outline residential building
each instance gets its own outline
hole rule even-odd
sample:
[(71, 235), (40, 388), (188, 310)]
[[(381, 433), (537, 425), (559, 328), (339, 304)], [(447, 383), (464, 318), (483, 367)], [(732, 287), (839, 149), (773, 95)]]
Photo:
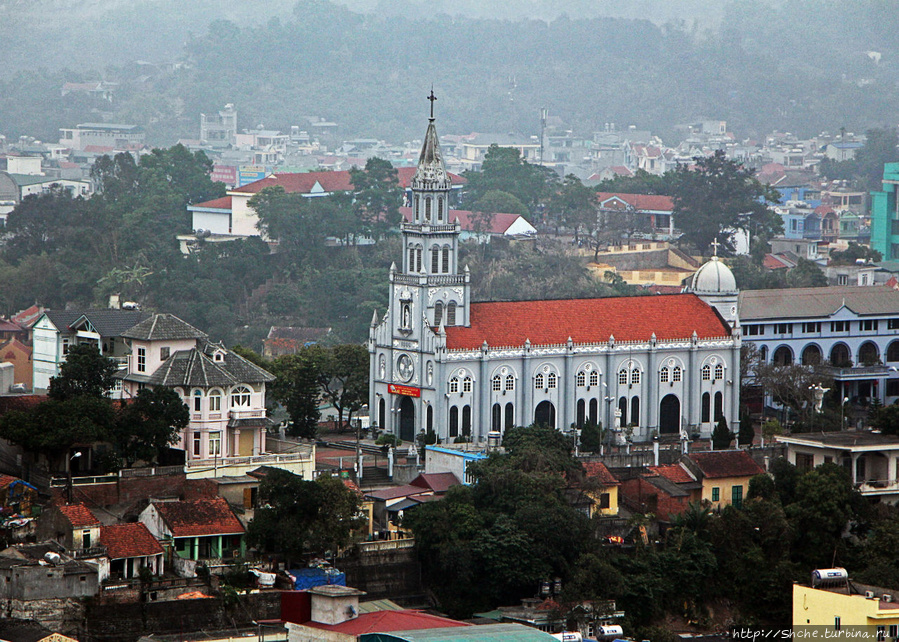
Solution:
[(899, 291), (883, 286), (865, 287), (839, 286), (833, 287), (742, 291), (739, 296), (739, 316), (743, 332), (743, 340), (755, 344), (763, 363), (824, 365), (838, 387), (838, 398), (848, 397), (853, 401), (867, 403), (875, 399), (887, 405), (899, 399), (899, 380), (895, 368), (899, 360)]
[(700, 494), (701, 486), (679, 463), (674, 465), (648, 467), (643, 471), (625, 471), (628, 475), (621, 473), (620, 504), (632, 511), (643, 514), (654, 514), (659, 521), (670, 522), (677, 515), (686, 511), (690, 502), (696, 501)]
[(155, 575), (162, 575), (164, 571), (164, 551), (160, 543), (152, 534), (144, 523), (136, 522), (101, 526), (100, 530), (99, 543), (106, 548), (110, 566), (110, 576), (120, 580), (140, 578), (140, 568), (146, 568)]
[(0, 344), (0, 361), (13, 364), (14, 370), (14, 383), (24, 388), (30, 389), (33, 384), (33, 371), (32, 348), (24, 344), (16, 338), (10, 338)]
[(95, 310), (46, 310), (33, 325), (33, 389), (37, 392), (44, 392), (49, 389), (50, 379), (59, 375), (59, 368), (71, 346), (85, 343), (91, 343), (104, 355), (117, 361), (122, 368), (127, 363), (128, 349), (122, 336), (123, 332), (149, 316), (138, 310), (99, 309)]
[(214, 147), (226, 147), (234, 143), (237, 132), (237, 112), (233, 104), (229, 103), (215, 115), (210, 116), (200, 113), (200, 140)]
[(211, 560), (230, 560), (243, 557), (246, 552), (244, 526), (223, 498), (215, 497), (193, 500), (152, 502), (140, 513), (139, 520), (164, 547), (168, 555), (196, 561)]
[(896, 196), (899, 191), (899, 163), (885, 163), (884, 168), (882, 191), (871, 193), (871, 247), (882, 254), (884, 260), (899, 260), (899, 201)]
[(120, 151), (142, 147), (145, 143), (146, 135), (144, 129), (136, 125), (104, 123), (83, 123), (71, 128), (60, 129), (60, 137), (59, 144), (74, 150), (85, 150), (88, 146), (107, 147)]
[(835, 638), (841, 634), (838, 632), (848, 627), (870, 627), (871, 637), (878, 640), (895, 639), (899, 636), (899, 604), (894, 599), (894, 594), (885, 589), (857, 584), (850, 581), (844, 585), (826, 588), (815, 588), (793, 583), (792, 606), (792, 624), (794, 628), (814, 626), (824, 627), (823, 634), (831, 633)]
[[(461, 226), (460, 241), (473, 240), (479, 243), (489, 243), (492, 237), (511, 239), (532, 237), (537, 234), (536, 228), (524, 217), (518, 214), (506, 213), (484, 213), (452, 209), (449, 211), (450, 225), (458, 221)], [(404, 207), (399, 210), (408, 224), (413, 222), (413, 209), (409, 207)]]
[(627, 227), (635, 229), (649, 229), (652, 234), (672, 238), (675, 234), (675, 224), (673, 215), (674, 205), (673, 200), (670, 196), (597, 192), (596, 199), (598, 204), (599, 216), (603, 218), (617, 218), (630, 217), (633, 223)]
[(709, 503), (714, 510), (730, 505), (740, 508), (748, 492), (750, 479), (765, 472), (744, 450), (729, 450), (727, 451), (693, 452), (683, 457), (681, 464), (701, 486), (700, 500)]
[(619, 507), (618, 491), (621, 483), (602, 462), (583, 462), (585, 474), (585, 488), (584, 492), (591, 500), (588, 516), (592, 518), (596, 514), (607, 517), (618, 515)]
[(458, 447), (429, 445), (425, 447), (425, 470), (427, 474), (451, 473), (465, 485), (470, 485), (473, 481), (471, 476), (468, 472), (468, 466), (473, 462), (484, 460), (487, 456), (483, 449), (470, 450), (463, 444)]
[(833, 463), (844, 467), (849, 473), (853, 483), (862, 495), (890, 503), (899, 502), (899, 437), (872, 431), (847, 431), (815, 434), (811, 433), (776, 436), (778, 442), (787, 444), (787, 459), (801, 471), (807, 471), (826, 463)]
[(101, 523), (89, 508), (82, 504), (65, 504), (52, 507), (41, 514), (36, 529), (36, 534), (39, 540), (52, 540), (57, 542), (69, 552), (86, 551), (99, 546), (100, 531)]
[(305, 347), (316, 344), (332, 332), (330, 327), (289, 327), (271, 326), (268, 336), (263, 341), (263, 356), (270, 359), (285, 355), (295, 354)]
[(0, 640), (7, 642), (78, 642), (75, 638), (69, 637), (53, 631), (32, 620), (9, 618), (1, 618), (0, 623)]
[[(171, 314), (155, 314), (121, 334), (129, 350), (127, 368), (118, 374), (123, 383), (122, 397), (133, 398), (141, 388), (162, 386), (174, 389), (181, 397), (190, 410), (190, 423), (180, 436), (176, 446), (185, 450), (189, 475), (208, 476), (239, 474), (266, 462), (252, 459), (266, 453), (266, 430), (267, 424), (265, 404), (266, 384), (274, 380), (273, 375), (219, 344), (210, 342), (206, 334)], [(295, 464), (299, 465), (306, 460), (297, 456)], [(303, 466), (292, 472), (305, 473)], [(239, 472), (234, 465), (243, 466)], [(231, 460), (243, 458), (241, 462)]]
[(99, 587), (99, 576), (97, 567), (69, 557), (58, 543), (52, 541), (38, 544), (24, 544), (6, 548), (0, 554), (0, 599), (8, 600), (39, 601), (60, 598), (82, 598), (96, 595)]
[(588, 263), (588, 267), (598, 280), (606, 281), (606, 272), (613, 272), (628, 284), (644, 286), (648, 284), (674, 288), (670, 293), (678, 293), (682, 291), (684, 282), (695, 274), (702, 263), (664, 241), (653, 241), (646, 239), (636, 239), (627, 244), (609, 246), (596, 252), (584, 251), (585, 255), (593, 255), (595, 262)]
[(709, 437), (717, 417), (724, 415), (732, 425), (738, 422), (740, 337), (725, 321), (736, 316), (736, 285), (730, 270), (715, 258), (697, 272), (690, 294), (602, 299), (471, 303), (469, 271), (459, 264), (460, 223), (451, 224), (448, 198), (453, 183), (446, 172), (434, 122), (431, 118), (412, 182), (413, 222), (402, 224), (403, 256), (401, 266), (390, 266), (390, 307), (382, 318), (375, 314), (370, 328), (371, 382), (369, 404), (375, 426), (411, 442), (420, 431), (433, 431), (445, 442), (460, 436), (483, 443), (488, 432), (534, 423), (563, 428), (591, 421), (620, 431), (629, 426), (634, 440), (647, 441), (656, 432), (663, 434), (690, 432)]

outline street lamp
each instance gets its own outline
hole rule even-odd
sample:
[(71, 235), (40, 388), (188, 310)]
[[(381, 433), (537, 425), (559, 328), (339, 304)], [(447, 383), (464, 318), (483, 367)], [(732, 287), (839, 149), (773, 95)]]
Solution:
[(841, 404), (841, 431), (845, 429), (845, 422), (844, 418), (845, 410), (845, 404), (849, 401), (849, 397), (843, 397)]
[(71, 466), (71, 462), (81, 457), (83, 452), (77, 450), (70, 458), (67, 467), (67, 501), (70, 505), (73, 501), (73, 480)]

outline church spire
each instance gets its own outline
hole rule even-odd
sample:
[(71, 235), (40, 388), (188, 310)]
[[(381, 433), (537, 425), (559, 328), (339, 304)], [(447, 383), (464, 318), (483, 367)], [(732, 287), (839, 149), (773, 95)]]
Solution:
[(425, 136), (416, 171), (412, 179), (412, 190), (450, 190), (451, 182), (446, 171), (436, 130), (434, 114), (434, 103), (437, 99), (432, 89), (428, 99), (430, 103), (430, 115), (428, 127)]

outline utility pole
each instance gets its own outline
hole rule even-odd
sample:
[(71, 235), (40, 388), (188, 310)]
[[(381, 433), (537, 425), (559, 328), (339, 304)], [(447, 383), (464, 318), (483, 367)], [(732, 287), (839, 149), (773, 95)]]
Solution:
[(540, 146), (540, 160), (541, 166), (544, 162), (545, 136), (548, 111), (546, 108), (541, 108), (541, 123)]

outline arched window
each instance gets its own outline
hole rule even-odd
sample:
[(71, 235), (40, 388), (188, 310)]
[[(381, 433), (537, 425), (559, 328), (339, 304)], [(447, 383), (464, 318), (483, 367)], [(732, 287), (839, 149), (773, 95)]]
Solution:
[(635, 424), (639, 424), (640, 418), (640, 404), (639, 397), (635, 396), (631, 400), (630, 423)]
[(431, 272), (435, 274), (439, 271), (440, 254), (440, 250), (436, 247), (431, 247)]
[(416, 220), (420, 220), (420, 197), (417, 193), (414, 198), (414, 216)]
[(493, 391), (501, 391), (502, 387), (502, 380), (500, 375), (493, 375), (491, 384)]
[(222, 394), (220, 390), (214, 390), (209, 393), (209, 412), (221, 412), (221, 404)]
[(672, 382), (681, 382), (682, 378), (682, 369), (678, 366), (674, 366), (672, 373)]
[(193, 401), (194, 399), (193, 408), (194, 412), (201, 412), (202, 408), (202, 401), (203, 393), (199, 390), (195, 390), (193, 394)]
[(415, 261), (416, 253), (414, 247), (410, 247), (409, 249), (408, 272), (415, 272)]
[(706, 423), (710, 422), (711, 412), (711, 398), (710, 393), (707, 392), (702, 394), (701, 413), (701, 422)]
[(618, 405), (618, 409), (620, 413), (620, 422), (621, 426), (627, 426), (627, 415), (628, 405), (626, 397), (623, 396), (619, 398)]
[(250, 407), (251, 391), (247, 386), (238, 386), (231, 391), (231, 407)]
[(877, 365), (880, 361), (879, 350), (874, 342), (868, 341), (861, 345), (858, 350), (858, 360), (861, 365), (868, 366)]
[(660, 382), (665, 383), (669, 382), (669, 378), (670, 374), (669, 368), (666, 366), (660, 370)]
[(631, 383), (635, 385), (640, 384), (640, 378), (641, 374), (640, 370), (636, 369), (635, 369), (631, 371)]
[(439, 300), (435, 305), (435, 322), (434, 326), (439, 328), (443, 318), (443, 303)]
[(468, 376), (463, 378), (463, 393), (470, 393), (472, 390), (472, 378)]
[(465, 405), (462, 410), (462, 435), (465, 437), (470, 437), (471, 433), (471, 405)]
[(457, 305), (454, 301), (450, 301), (447, 306), (447, 319), (446, 326), (456, 326), (456, 313)]
[(386, 404), (385, 399), (381, 398), (378, 405), (378, 423), (379, 427), (383, 429), (386, 423)]
[(514, 425), (514, 407), (511, 402), (506, 404), (505, 409), (505, 413), (504, 430), (510, 430)]
[(450, 251), (449, 247), (444, 247), (442, 250), (442, 273), (449, 273), (450, 269)]
[(449, 381), (449, 393), (458, 393), (459, 389), (459, 379), (456, 377), (452, 377)]
[(720, 391), (715, 393), (714, 403), (715, 409), (714, 416), (716, 423), (723, 415), (723, 395)]
[(584, 426), (586, 419), (586, 404), (584, 399), (580, 399), (577, 401), (576, 414), (576, 424), (578, 428), (582, 428)]
[(724, 377), (724, 369), (723, 364), (718, 363), (715, 368), (715, 380), (722, 380)]
[(547, 388), (552, 389), (557, 388), (557, 375), (553, 372), (547, 373)]
[(787, 345), (782, 345), (775, 350), (772, 360), (774, 365), (781, 366), (788, 366), (793, 364), (793, 355), (791, 350)]
[(449, 437), (457, 437), (459, 433), (459, 412), (457, 406), (451, 406), (449, 414)]
[(592, 425), (597, 426), (598, 424), (598, 400), (594, 398), (590, 400), (589, 405), (589, 420)]
[(838, 343), (831, 348), (830, 359), (832, 365), (838, 367), (851, 367), (852, 363), (850, 353), (847, 345), (843, 343)]
[(512, 374), (508, 374), (505, 379), (505, 390), (510, 391), (514, 390), (515, 384), (515, 379)]
[(628, 373), (626, 369), (621, 369), (619, 372), (618, 381), (619, 385), (627, 385), (628, 379)]
[(584, 387), (586, 384), (586, 373), (583, 371), (579, 371), (576, 376), (576, 387)]
[(420, 273), (422, 270), (422, 261), (423, 249), (419, 246), (416, 250), (416, 254), (417, 258), (415, 271)]
[(759, 351), (760, 359), (762, 363), (766, 363), (768, 358), (768, 350), (767, 346), (762, 346)]
[(433, 432), (433, 427), (434, 411), (433, 406), (427, 404), (426, 419), (426, 432)]
[(711, 381), (711, 366), (707, 364), (701, 367), (701, 381)]
[(442, 196), (437, 198), (437, 218), (438, 222), (443, 222), (444, 200)]
[(892, 341), (888, 346), (886, 353), (887, 357), (887, 361), (892, 362), (899, 361), (899, 341)]
[(425, 219), (430, 222), (431, 216), (431, 199), (426, 197), (425, 200)]
[(598, 374), (595, 370), (590, 373), (589, 380), (589, 384), (591, 387), (594, 386), (598, 386), (599, 382), (598, 381)]
[(803, 365), (819, 365), (821, 362), (821, 350), (816, 344), (810, 344), (803, 349), (801, 356), (801, 361)]
[(491, 431), (501, 431), (502, 411), (500, 404), (496, 403), (492, 407), (492, 412)]
[(544, 376), (542, 373), (538, 373), (535, 377), (535, 389), (543, 389), (544, 387)]

